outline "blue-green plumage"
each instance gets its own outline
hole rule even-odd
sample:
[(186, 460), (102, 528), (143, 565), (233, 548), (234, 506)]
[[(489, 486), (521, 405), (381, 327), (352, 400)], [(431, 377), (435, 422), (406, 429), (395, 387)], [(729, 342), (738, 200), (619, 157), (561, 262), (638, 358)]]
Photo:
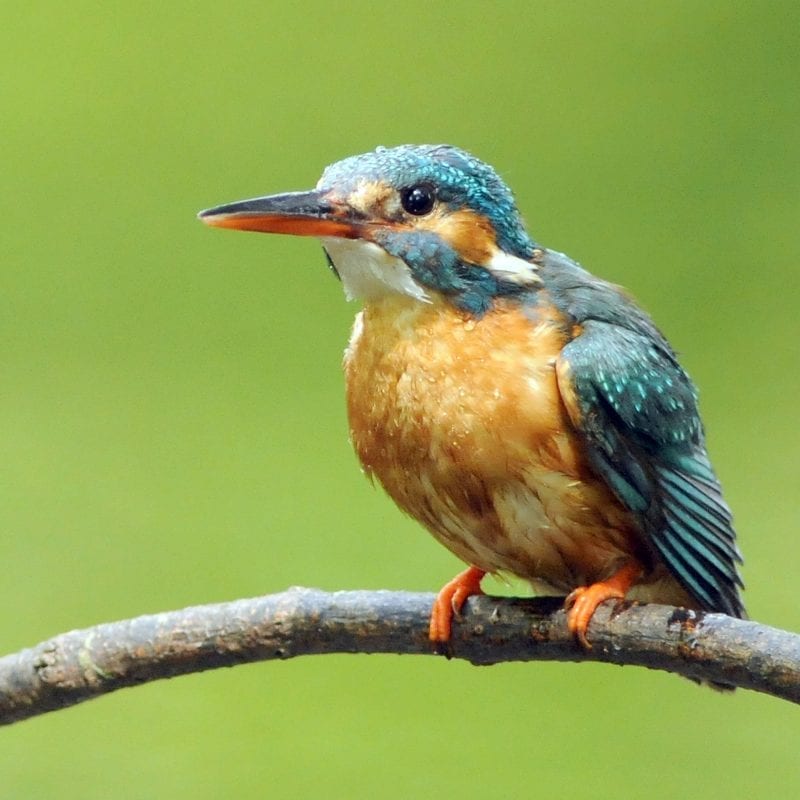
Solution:
[(581, 331), (562, 351), (580, 411), (572, 420), (585, 437), (589, 459), (620, 500), (639, 516), (645, 536), (655, 552), (689, 593), (706, 609), (741, 616), (745, 613), (738, 590), (742, 584), (736, 566), (742, 560), (736, 546), (731, 514), (707, 456), (695, 387), (676, 359), (675, 353), (647, 315), (618, 288), (589, 274), (565, 256), (547, 252), (541, 259), (540, 276), (551, 299)]
[(428, 183), (436, 188), (438, 200), (454, 209), (469, 208), (489, 219), (496, 233), (498, 245), (507, 252), (522, 258), (530, 258), (535, 246), (524, 227), (512, 193), (492, 167), (459, 148), (448, 145), (407, 145), (391, 148), (378, 147), (375, 151), (341, 160), (326, 168), (319, 183), (321, 189), (333, 189), (344, 194), (354, 189), (359, 182), (367, 180), (383, 181), (399, 188)]
[(397, 233), (391, 230), (380, 230), (375, 232), (374, 239), (386, 252), (401, 259), (408, 265), (413, 276), (421, 285), (434, 289), (448, 296), (457, 307), (477, 317), (481, 316), (489, 310), (498, 297), (518, 297), (530, 294), (528, 287), (503, 279), (477, 264), (471, 263), (433, 232)]

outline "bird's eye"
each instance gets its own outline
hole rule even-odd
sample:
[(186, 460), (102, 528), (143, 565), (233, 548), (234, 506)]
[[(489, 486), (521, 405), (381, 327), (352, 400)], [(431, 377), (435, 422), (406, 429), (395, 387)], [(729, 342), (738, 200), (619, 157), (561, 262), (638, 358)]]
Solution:
[(408, 213), (417, 216), (427, 215), (433, 208), (435, 200), (435, 195), (433, 187), (427, 184), (418, 184), (402, 190), (401, 193), (401, 203), (404, 210)]

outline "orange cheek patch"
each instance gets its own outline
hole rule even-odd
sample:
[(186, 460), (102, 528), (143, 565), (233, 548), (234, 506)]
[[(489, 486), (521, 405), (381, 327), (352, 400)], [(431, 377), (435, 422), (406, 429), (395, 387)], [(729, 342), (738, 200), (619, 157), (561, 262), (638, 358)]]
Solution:
[(474, 211), (467, 209), (453, 211), (439, 209), (433, 214), (414, 222), (414, 228), (431, 231), (439, 236), (467, 261), (474, 264), (482, 265), (487, 263), (497, 248), (494, 232), (489, 222)]

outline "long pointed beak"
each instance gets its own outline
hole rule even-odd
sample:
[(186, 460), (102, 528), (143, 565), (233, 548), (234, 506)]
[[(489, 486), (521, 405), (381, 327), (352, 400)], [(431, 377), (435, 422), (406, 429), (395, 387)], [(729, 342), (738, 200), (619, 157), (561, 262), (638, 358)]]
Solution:
[(328, 237), (359, 238), (364, 220), (358, 218), (348, 206), (333, 201), (322, 192), (313, 191), (287, 193), (240, 201), (201, 211), (198, 216), (204, 223), (211, 226), (241, 230), (309, 236)]

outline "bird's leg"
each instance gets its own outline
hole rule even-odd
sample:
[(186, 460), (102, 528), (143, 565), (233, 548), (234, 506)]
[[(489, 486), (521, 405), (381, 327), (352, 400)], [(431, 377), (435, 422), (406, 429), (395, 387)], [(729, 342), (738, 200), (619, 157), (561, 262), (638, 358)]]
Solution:
[(445, 585), (439, 592), (433, 605), (430, 622), (429, 633), (429, 639), (434, 642), (448, 642), (451, 637), (453, 617), (459, 613), (468, 596), (483, 594), (480, 583), (487, 572), (471, 565), (467, 570), (460, 573)]
[(590, 585), (576, 588), (566, 598), (565, 605), (569, 630), (585, 648), (592, 649), (586, 635), (589, 623), (598, 606), (608, 599), (623, 599), (631, 587), (639, 578), (644, 570), (638, 562), (630, 560), (608, 578)]

